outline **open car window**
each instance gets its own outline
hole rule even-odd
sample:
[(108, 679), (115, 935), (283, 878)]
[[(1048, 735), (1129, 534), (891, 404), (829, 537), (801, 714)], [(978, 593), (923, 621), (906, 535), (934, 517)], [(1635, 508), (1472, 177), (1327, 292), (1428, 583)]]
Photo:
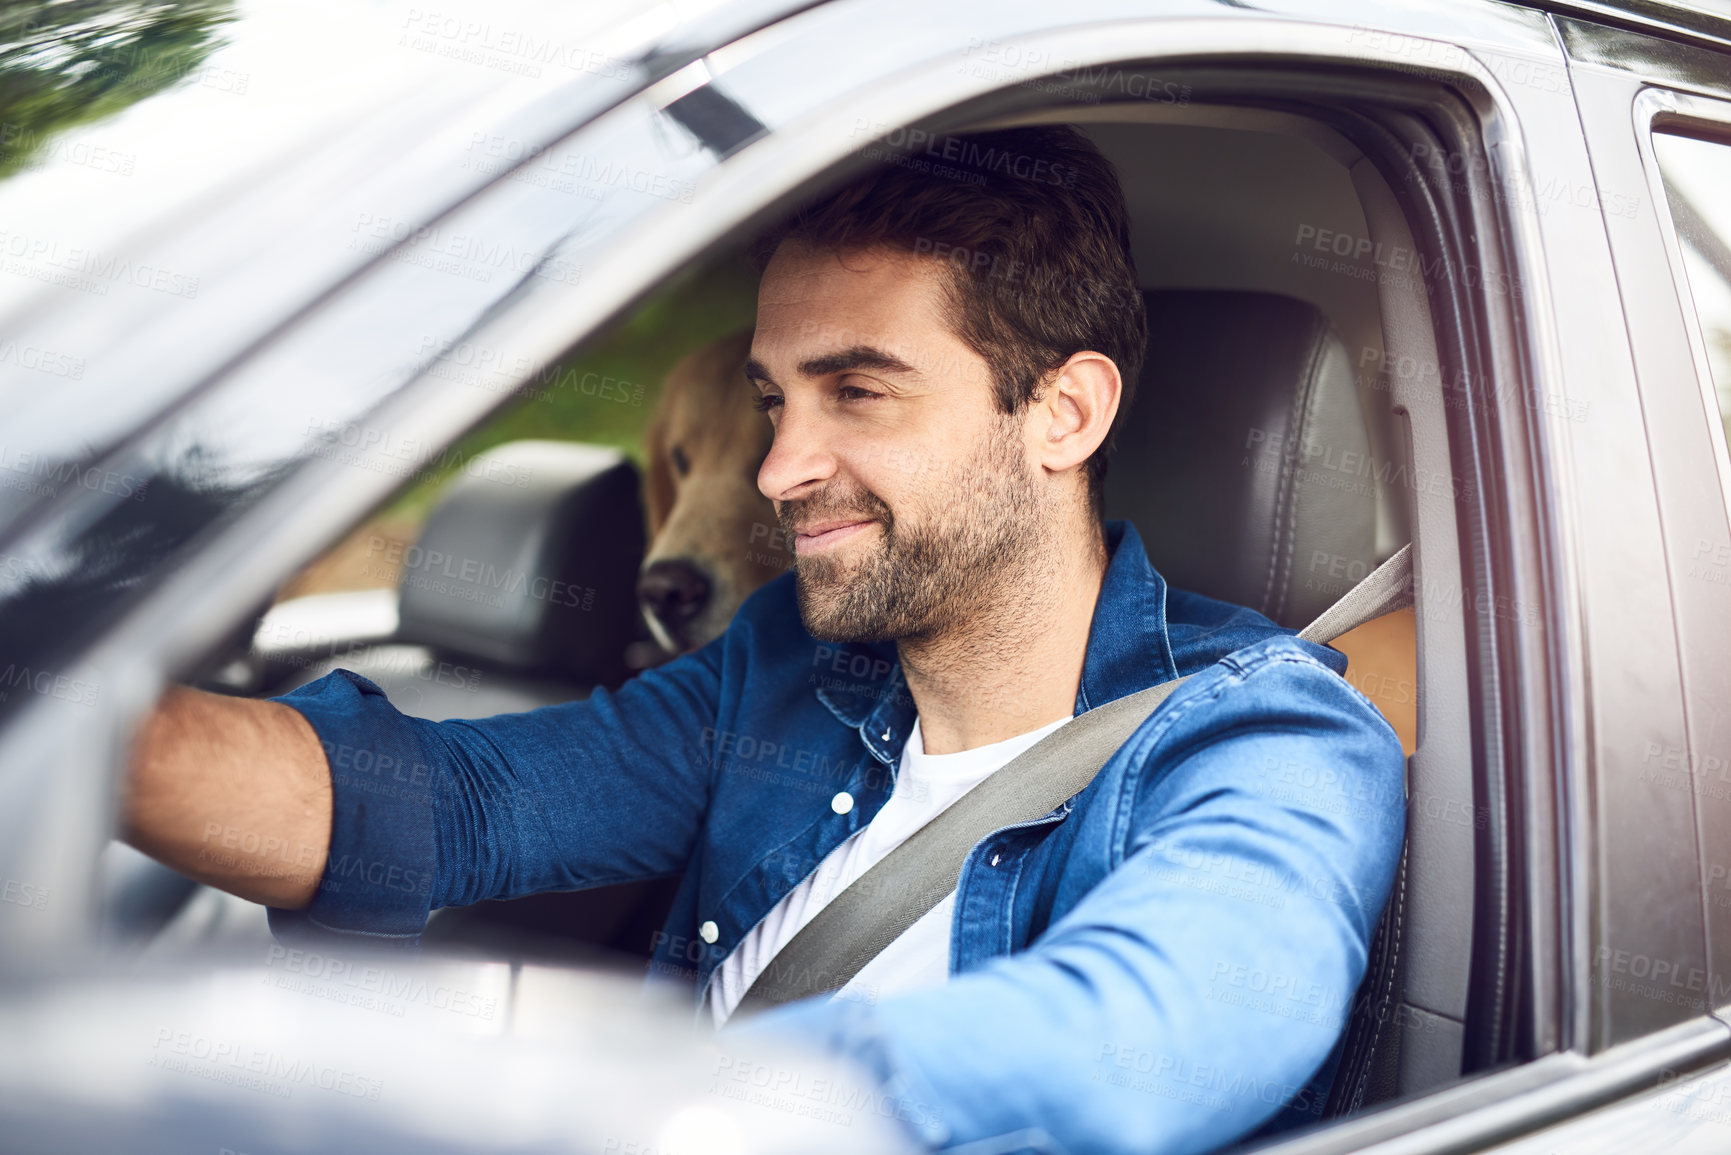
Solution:
[[(135, 707), (174, 677), (261, 696), (340, 665), (368, 667), (404, 712), (461, 718), (544, 691), (576, 697), (651, 664), (657, 640), (639, 627), (636, 576), (653, 542), (653, 493), (637, 489), (659, 461), (647, 432), (674, 361), (749, 322), (749, 281), (727, 271), (740, 235), (871, 163), (936, 164), (932, 143), (986, 124), (1076, 123), (1124, 175), (1144, 300), (1161, 333), (1143, 383), (1143, 421), (1121, 443), (1108, 492), (1109, 512), (1135, 523), (1173, 585), (1253, 607), (1283, 625), (1299, 627), (1409, 540), (1420, 553), (1417, 607), (1355, 641), (1348, 681), (1391, 721), (1408, 756), (1409, 886), (1371, 962), (1380, 980), (1367, 989), (1296, 996), (1251, 975), (1222, 975), (1217, 996), (1281, 1019), (1315, 1014), (1347, 1031), (1340, 1102), (1314, 1104), (1318, 1127), (1526, 1061), (1555, 1046), (1554, 1005), (1524, 998), (1543, 953), (1505, 948), (1552, 932), (1522, 901), (1521, 855), (1547, 860), (1514, 807), (1524, 769), (1491, 707), (1498, 664), (1535, 652), (1534, 610), (1495, 586), (1508, 535), (1479, 461), (1488, 418), (1520, 355), (1496, 201), (1449, 165), (1455, 155), (1489, 167), (1471, 119), (1401, 119), (1459, 105), (1446, 93), (1465, 57), (1447, 56), (1433, 73), (1366, 63), (1332, 40), (1302, 69), (1216, 44), (1208, 60), (1127, 58), (1121, 45), (1087, 47), (1089, 65), (1030, 71), (1003, 43), (933, 42), (922, 76), (961, 77), (953, 91), (907, 81), (864, 98), (846, 72), (788, 55), (775, 28), (666, 78), (544, 149), (513, 155), (472, 198), (388, 241), (370, 265), (288, 321), (114, 458), (151, 484), (137, 508), (73, 493), (60, 518), (16, 539), (33, 572), (73, 578), (26, 588), (41, 600), (0, 605), (43, 661), (125, 671)], [(598, 949), (642, 959), (666, 932), (652, 912), (666, 894), (614, 894), (614, 919), (585, 922), (558, 905), (442, 912), (428, 940), (523, 960), (560, 936), (564, 962)], [(607, 580), (542, 568), (484, 530), (570, 524), (511, 520), (526, 508), (513, 500), (560, 478), (558, 494), (615, 486), (572, 540), (613, 567)], [(508, 605), (569, 615), (579, 645), (606, 636), (607, 668), (573, 668), (486, 617)], [(28, 869), (69, 877), (108, 837), (90, 822), (64, 838), (31, 844)], [(201, 893), (187, 891), (139, 937), (196, 953)], [(752, 520), (713, 547), (728, 557), (768, 555), (775, 527)], [(105, 766), (128, 735), (116, 724), (75, 753)], [(1285, 878), (1223, 901), (1271, 901), (1305, 880)], [(483, 279), (486, 252), (515, 254), (514, 274)], [(1326, 792), (1327, 782), (1273, 780), (1270, 791)], [(162, 622), (202, 622), (146, 645)], [(1363, 799), (1331, 799), (1349, 817)]]

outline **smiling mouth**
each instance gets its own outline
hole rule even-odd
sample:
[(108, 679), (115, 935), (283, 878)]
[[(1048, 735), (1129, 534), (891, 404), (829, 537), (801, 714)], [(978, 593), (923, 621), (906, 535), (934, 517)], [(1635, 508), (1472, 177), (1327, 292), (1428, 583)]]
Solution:
[(796, 555), (829, 549), (857, 535), (876, 523), (868, 518), (853, 522), (831, 523), (796, 533), (793, 540)]

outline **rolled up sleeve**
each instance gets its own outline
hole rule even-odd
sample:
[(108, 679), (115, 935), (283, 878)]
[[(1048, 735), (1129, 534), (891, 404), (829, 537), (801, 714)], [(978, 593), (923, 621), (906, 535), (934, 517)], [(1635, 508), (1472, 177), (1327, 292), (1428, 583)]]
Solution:
[(709, 779), (698, 736), (714, 723), (719, 684), (715, 651), (701, 651), (638, 676), (616, 692), (597, 690), (587, 699), (484, 719), (436, 722), (401, 714), (376, 684), (342, 669), (274, 700), (298, 710), (316, 731), (330, 767), (333, 797), (330, 855), (313, 903), (301, 911), (270, 910), (272, 930), (289, 941), (337, 934), (381, 945), (416, 946), (431, 909), (553, 890), (572, 890), (674, 874), (686, 865), (708, 803)]
[(368, 939), (376, 946), (415, 945), (429, 915), (437, 866), (434, 779), (447, 769), (440, 757), (444, 747), (391, 705), (382, 689), (368, 679), (347, 670), (339, 670), (274, 700), (301, 712), (317, 734), (330, 768), (333, 798), (330, 852), (314, 902), (299, 912), (270, 908), (272, 931), (286, 940), (303, 941), (311, 936), (338, 935)]
[(1243, 661), (1229, 658), (1182, 688), (1120, 749), (1121, 774), (1066, 820), (1111, 823), (1104, 875), (1022, 952), (996, 957), (940, 987), (867, 1003), (810, 999), (768, 1011), (737, 1030), (789, 1034), (851, 1056), (873, 1071), (912, 1133), (933, 1149), (975, 1143), (968, 1151), (1060, 1151), (1075, 1155), (1189, 1153), (1209, 1151), (1258, 1129), (1289, 1101), (1302, 1100), (1340, 1038), (1366, 967), (1369, 941), (1390, 892), (1405, 830), (1404, 760), (1394, 732), (1360, 693), (1311, 657), (1279, 644)]

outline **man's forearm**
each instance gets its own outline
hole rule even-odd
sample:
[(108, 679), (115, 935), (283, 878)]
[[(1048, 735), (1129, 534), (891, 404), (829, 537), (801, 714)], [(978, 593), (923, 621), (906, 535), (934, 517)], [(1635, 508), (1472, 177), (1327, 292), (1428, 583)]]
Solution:
[(298, 712), (279, 703), (228, 697), (182, 688), (170, 689), (145, 724), (134, 747), (122, 820), (124, 840), (186, 875), (251, 900), (297, 910), (313, 901), (329, 852), (333, 796), (328, 765), (315, 731)]

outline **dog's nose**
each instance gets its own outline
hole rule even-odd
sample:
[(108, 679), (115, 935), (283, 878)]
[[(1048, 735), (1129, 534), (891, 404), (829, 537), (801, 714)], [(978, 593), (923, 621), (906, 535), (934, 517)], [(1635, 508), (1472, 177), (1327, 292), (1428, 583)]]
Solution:
[(649, 565), (640, 577), (637, 587), (637, 595), (641, 603), (663, 623), (669, 627), (678, 626), (697, 616), (709, 602), (711, 589), (709, 581), (702, 572), (687, 562), (676, 560), (660, 560)]

